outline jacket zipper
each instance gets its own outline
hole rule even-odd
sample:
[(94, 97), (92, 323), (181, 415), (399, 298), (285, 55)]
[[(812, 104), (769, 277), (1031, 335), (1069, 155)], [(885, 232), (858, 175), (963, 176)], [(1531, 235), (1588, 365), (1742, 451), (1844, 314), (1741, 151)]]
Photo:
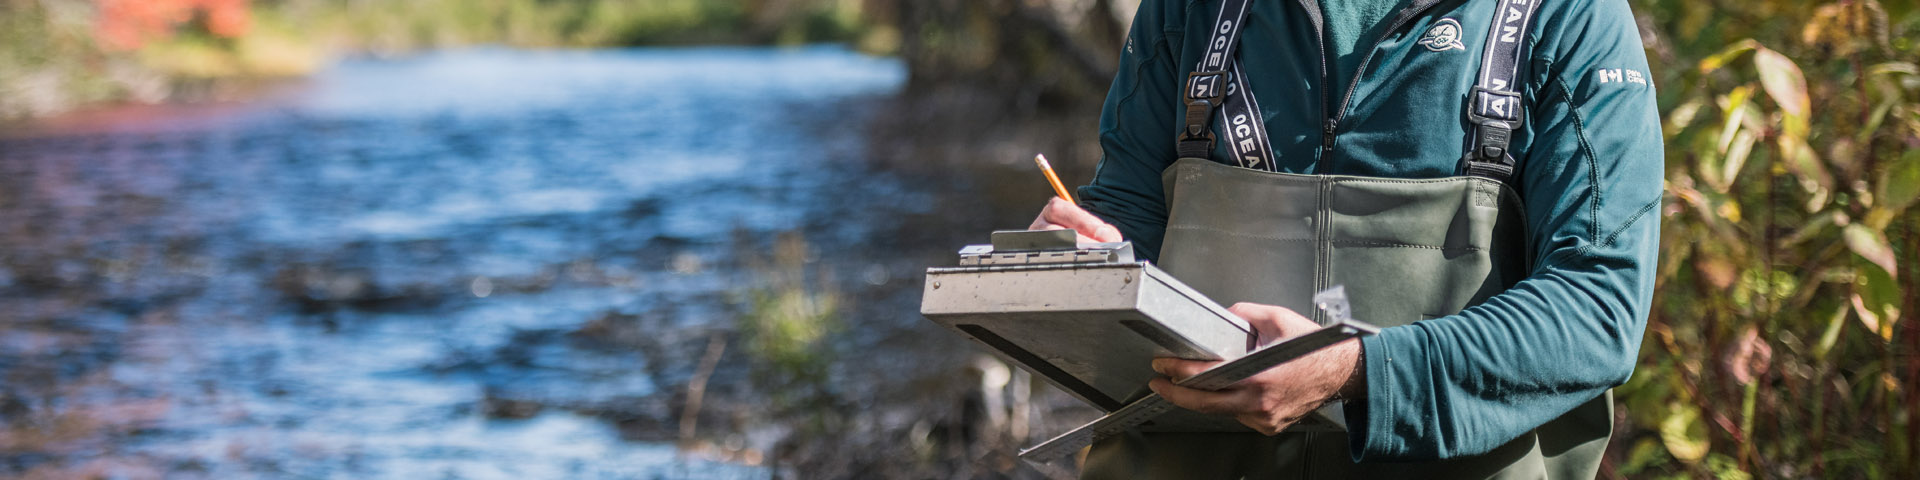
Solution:
[[(1335, 126), (1330, 109), (1330, 98), (1332, 93), (1327, 86), (1330, 82), (1329, 63), (1327, 56), (1327, 44), (1325, 38), (1323, 12), (1320, 7), (1317, 0), (1298, 0), (1301, 5), (1314, 29), (1315, 37), (1318, 47), (1318, 55), (1320, 62), (1320, 74), (1323, 91), (1320, 99), (1321, 113), (1325, 119), (1322, 148), (1316, 160), (1324, 161), (1331, 152), (1333, 145), (1333, 133)], [(1316, 167), (1316, 170), (1324, 171), (1326, 169)]]
[[(1325, 115), (1320, 160), (1324, 162), (1332, 154), (1339, 122), (1344, 119), (1358, 85), (1378, 46), (1417, 15), (1438, 4), (1440, 0), (1415, 0), (1414, 4), (1402, 9), (1378, 39), (1371, 46), (1361, 62), (1344, 94), (1338, 111), (1332, 111), (1329, 101), (1333, 91), (1327, 89), (1321, 96), (1321, 112)], [(1329, 65), (1324, 27), (1323, 13), (1317, 0), (1299, 0), (1314, 29), (1319, 49), (1321, 84), (1324, 88), (1330, 86)], [(1302, 453), (1302, 478), (1312, 478), (1314, 432), (1306, 432), (1303, 439), (1305, 443)], [(1329, 170), (1323, 165), (1316, 169), (1324, 173)]]
[[(1427, 10), (1440, 3), (1440, 0), (1415, 0), (1414, 3), (1403, 9), (1394, 17), (1389, 26), (1367, 51), (1344, 94), (1338, 110), (1329, 112), (1323, 133), (1322, 159), (1331, 154), (1335, 145), (1335, 134), (1339, 124), (1346, 115), (1357, 87), (1377, 48), (1408, 22)], [(1327, 70), (1327, 54), (1321, 17), (1317, 0), (1302, 0), (1302, 4), (1307, 4), (1312, 9), (1309, 18), (1313, 20), (1316, 32), (1320, 37), (1320, 52), (1322, 68), (1322, 86), (1330, 83)], [(1326, 99), (1323, 95), (1323, 111), (1327, 111), (1325, 104)]]
[[(1332, 93), (1329, 89), (1321, 96), (1322, 112), (1327, 115), (1324, 123), (1321, 154), (1319, 160), (1323, 163), (1315, 169), (1323, 173), (1332, 172), (1325, 164), (1333, 153), (1339, 122), (1344, 119), (1360, 80), (1380, 44), (1403, 27), (1408, 21), (1439, 3), (1439, 0), (1415, 0), (1414, 4), (1401, 10), (1378, 39), (1370, 47), (1360, 64), (1344, 94), (1338, 111), (1329, 111), (1328, 100)], [(1324, 88), (1330, 86), (1329, 72), (1323, 15), (1317, 0), (1300, 0), (1315, 30), (1319, 51), (1321, 71), (1321, 84)], [(1314, 455), (1312, 451), (1315, 435), (1308, 431), (1304, 436), (1305, 445), (1302, 452), (1302, 478), (1312, 478)]]

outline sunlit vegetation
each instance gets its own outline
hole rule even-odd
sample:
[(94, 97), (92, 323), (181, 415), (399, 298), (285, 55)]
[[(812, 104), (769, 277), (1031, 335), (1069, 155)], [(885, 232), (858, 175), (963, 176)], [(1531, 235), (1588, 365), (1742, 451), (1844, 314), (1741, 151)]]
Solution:
[(532, 47), (578, 47), (710, 43), (794, 43), (851, 40), (859, 20), (859, 2), (831, 0), (750, 1), (674, 0), (602, 0), (571, 2), (527, 0), (428, 0), (405, 2), (347, 2), (341, 1), (289, 1), (277, 11), (318, 19), (335, 41), (373, 51), (400, 51), (431, 47), (492, 43)]
[(1615, 438), (1613, 474), (1632, 478), (1689, 477), (1748, 478), (1913, 478), (1920, 469), (1920, 323), (1914, 322), (1920, 259), (1920, 223), (1912, 206), (1920, 195), (1920, 68), (1915, 64), (1920, 20), (1911, 2), (1712, 2), (1655, 0), (1638, 3), (1662, 95), (1668, 162), (1660, 283), (1639, 369), (1618, 395), (1632, 428)]
[(98, 0), (95, 4), (96, 10), (94, 23), (97, 37), (102, 47), (117, 50), (137, 49), (150, 40), (171, 37), (178, 26), (192, 22), (199, 23), (193, 30), (202, 31), (215, 37), (235, 38), (246, 34), (252, 25), (252, 12), (247, 0)]
[[(739, 254), (752, 278), (735, 295), (740, 307), (734, 326), (740, 338), (741, 355), (749, 360), (755, 385), (759, 390), (761, 410), (753, 416), (758, 420), (775, 422), (792, 427), (788, 441), (835, 437), (860, 415), (840, 408), (847, 400), (838, 396), (833, 370), (840, 358), (831, 340), (845, 330), (842, 299), (827, 271), (815, 262), (817, 255), (799, 232), (786, 232), (773, 239), (770, 254), (749, 252)], [(682, 443), (700, 440), (692, 428), (683, 425)], [(749, 241), (740, 246), (752, 249), (758, 242)]]
[(802, 388), (816, 387), (826, 380), (832, 356), (823, 341), (842, 326), (839, 317), (839, 295), (833, 290), (833, 282), (812, 265), (810, 247), (798, 233), (786, 233), (775, 239), (771, 255), (744, 254), (754, 275), (753, 285), (741, 294), (746, 307), (737, 322), (748, 354), (767, 367), (766, 372), (776, 384), (797, 384)]
[(595, 0), (560, 2), (537, 0), (430, 0), (383, 2), (343, 0), (0, 0), (0, 119), (46, 115), (90, 104), (118, 101), (152, 102), (193, 97), (258, 80), (309, 74), (340, 56), (366, 54), (391, 55), (427, 49), (489, 44), (539, 48), (602, 47), (673, 44), (793, 44), (830, 41), (853, 42), (875, 51), (893, 48), (885, 38), (863, 39), (863, 0)]
[(0, 119), (52, 113), (69, 109), (74, 105), (123, 98), (156, 101), (151, 83), (119, 75), (131, 66), (131, 60), (107, 57), (93, 37), (91, 12), (83, 5), (45, 5), (35, 2), (12, 0), (0, 2)]

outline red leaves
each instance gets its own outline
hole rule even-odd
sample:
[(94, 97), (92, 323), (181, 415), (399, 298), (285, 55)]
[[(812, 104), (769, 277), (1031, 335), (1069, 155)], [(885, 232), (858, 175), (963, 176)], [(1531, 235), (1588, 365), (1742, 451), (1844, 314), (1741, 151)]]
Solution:
[(98, 11), (96, 22), (96, 39), (103, 47), (113, 50), (130, 50), (139, 48), (148, 41), (170, 37), (179, 26), (198, 18), (202, 20), (207, 33), (222, 37), (234, 37), (246, 33), (252, 22), (248, 0), (96, 0)]

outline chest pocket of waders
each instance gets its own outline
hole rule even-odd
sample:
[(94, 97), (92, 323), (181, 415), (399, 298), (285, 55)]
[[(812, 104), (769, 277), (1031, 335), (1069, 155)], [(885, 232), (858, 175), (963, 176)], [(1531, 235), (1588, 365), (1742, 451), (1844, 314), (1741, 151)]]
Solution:
[(1511, 287), (1527, 274), (1526, 247), (1518, 197), (1501, 183), (1478, 177), (1413, 180), (1283, 174), (1254, 171), (1197, 159), (1182, 159), (1163, 173), (1170, 209), (1160, 266), (1219, 303), (1253, 302), (1279, 305), (1302, 313), (1315, 312), (1315, 321), (1325, 322), (1312, 307), (1311, 293), (1342, 284), (1351, 298), (1354, 318), (1387, 327), (1453, 314)]

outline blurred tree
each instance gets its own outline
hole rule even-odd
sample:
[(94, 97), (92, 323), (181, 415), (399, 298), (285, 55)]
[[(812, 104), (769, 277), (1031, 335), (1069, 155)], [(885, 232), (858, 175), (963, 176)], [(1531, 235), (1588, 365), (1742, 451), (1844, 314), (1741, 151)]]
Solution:
[(997, 97), (1026, 112), (1043, 105), (1056, 107), (1098, 105), (1110, 82), (1128, 24), (1138, 2), (1121, 0), (868, 0), (869, 9), (882, 15), (873, 20), (900, 31), (899, 54), (908, 62), (912, 88), (919, 90), (955, 85), (982, 87), (1002, 94)]

